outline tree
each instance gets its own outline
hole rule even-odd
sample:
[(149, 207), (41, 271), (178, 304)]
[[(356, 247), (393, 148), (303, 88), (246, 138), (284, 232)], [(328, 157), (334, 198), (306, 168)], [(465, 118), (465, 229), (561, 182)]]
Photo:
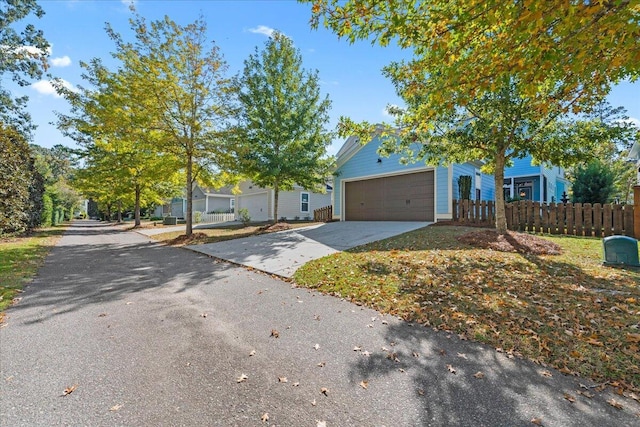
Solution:
[(598, 159), (595, 159), (585, 165), (578, 166), (575, 171), (572, 186), (573, 195), (572, 200), (576, 203), (598, 203), (603, 204), (611, 202), (612, 196), (615, 190), (614, 183), (614, 175), (611, 169), (605, 163)]
[[(32, 79), (40, 78), (43, 71), (47, 69), (47, 61), (49, 45), (41, 30), (37, 30), (33, 24), (28, 24), (18, 31), (16, 27), (17, 23), (32, 14), (40, 19), (45, 13), (35, 0), (13, 0), (0, 3), (0, 78), (7, 74), (20, 86), (27, 86)], [(27, 97), (14, 98), (6, 88), (0, 86), (0, 120), (5, 123), (10, 124), (27, 137), (33, 128), (29, 113), (24, 110), (27, 101)]]
[(328, 96), (321, 98), (317, 71), (311, 72), (303, 70), (301, 56), (291, 40), (281, 33), (275, 32), (267, 42), (262, 52), (255, 51), (244, 63), (244, 70), (237, 82), (241, 107), (238, 122), (236, 145), (238, 154), (237, 161), (239, 171), (261, 187), (274, 188), (274, 223), (278, 217), (278, 191), (289, 191), (296, 184), (308, 189), (325, 191), (326, 179), (329, 172), (330, 159), (326, 158), (326, 149), (331, 141), (331, 134), (323, 129), (329, 119), (328, 113), (331, 104)]
[(42, 195), (44, 191), (43, 179), (36, 169), (28, 144), (23, 135), (14, 129), (6, 127), (0, 121), (0, 174), (3, 178), (0, 188), (0, 235), (10, 233), (16, 233), (32, 229), (40, 224), (40, 213), (42, 209)]
[[(628, 1), (596, 2), (471, 1), (453, 0), (375, 2), (364, 0), (309, 0), (313, 3), (312, 25), (317, 27), (321, 19), (340, 36), (350, 40), (369, 39), (384, 46), (393, 41), (414, 53), (411, 60), (391, 63), (382, 70), (389, 77), (407, 108), (390, 108), (396, 117), (395, 127), (387, 126), (382, 153), (405, 152), (407, 158), (420, 159), (432, 164), (477, 160), (485, 160), (485, 172), (494, 172), (496, 189), (502, 188), (504, 169), (511, 159), (531, 155), (539, 162), (549, 161), (564, 166), (593, 155), (593, 145), (618, 131), (593, 115), (611, 83), (628, 76), (636, 77), (640, 71), (636, 53), (628, 50), (637, 42), (628, 39), (628, 34), (638, 34), (638, 11)], [(363, 142), (370, 140), (374, 126), (368, 123), (357, 124), (343, 117), (339, 126), (342, 135), (357, 132)], [(500, 233), (506, 232), (503, 193), (496, 190), (496, 227)], [(582, 121), (566, 118), (568, 113), (582, 116)]]
[(157, 130), (163, 134), (164, 144), (161, 149), (178, 157), (185, 172), (187, 202), (186, 225), (186, 235), (192, 235), (192, 192), (196, 182), (213, 183), (217, 172), (221, 172), (221, 165), (227, 164), (227, 147), (225, 143), (227, 120), (231, 117), (234, 108), (230, 79), (224, 76), (228, 67), (215, 43), (208, 44), (206, 37), (206, 24), (202, 18), (186, 26), (181, 26), (166, 17), (149, 25), (140, 16), (130, 22), (135, 35), (135, 43), (127, 43), (108, 26), (108, 33), (117, 45), (117, 51), (114, 55), (139, 83), (141, 88), (152, 97), (154, 102), (146, 106), (156, 119)]
[[(517, 76), (518, 92), (528, 97), (535, 97), (539, 88), (551, 82), (559, 87), (554, 100), (539, 99), (532, 107), (544, 114), (550, 104), (562, 102), (564, 109), (575, 113), (589, 107), (607, 93), (611, 84), (628, 77), (637, 78), (640, 72), (640, 63), (637, 45), (640, 16), (637, 2), (629, 0), (587, 1), (424, 0), (401, 0), (385, 2), (370, 0), (300, 0), (312, 4), (312, 26), (317, 27), (321, 22), (340, 36), (352, 41), (369, 40), (384, 46), (394, 42), (404, 49), (412, 49), (415, 58), (405, 62), (391, 63), (384, 71), (394, 79), (404, 81), (411, 95), (419, 95), (423, 98), (421, 112), (427, 120), (452, 106), (465, 105), (484, 93), (494, 91), (507, 79)], [(449, 93), (455, 88), (455, 98)]]

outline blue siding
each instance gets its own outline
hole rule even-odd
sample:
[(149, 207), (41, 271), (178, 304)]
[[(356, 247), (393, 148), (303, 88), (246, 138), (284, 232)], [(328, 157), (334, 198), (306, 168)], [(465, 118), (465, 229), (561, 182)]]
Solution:
[(541, 166), (531, 166), (532, 159), (530, 155), (522, 159), (514, 159), (513, 166), (505, 169), (505, 178), (518, 176), (539, 175), (541, 172)]
[(442, 167), (438, 167), (436, 170), (436, 176), (435, 174), (436, 184), (435, 192), (436, 196), (436, 214), (445, 214), (450, 213), (451, 210), (449, 205), (448, 198), (449, 185), (448, 178), (448, 168)]
[[(479, 168), (469, 163), (457, 164), (453, 165), (453, 176), (452, 180), (453, 192), (453, 199), (459, 199), (458, 178), (463, 175), (468, 175), (472, 177), (471, 199), (475, 199), (476, 189), (476, 172), (479, 172)], [(480, 188), (481, 192), (481, 200), (494, 200), (495, 194), (495, 182), (493, 175), (488, 175), (481, 172), (481, 184)]]

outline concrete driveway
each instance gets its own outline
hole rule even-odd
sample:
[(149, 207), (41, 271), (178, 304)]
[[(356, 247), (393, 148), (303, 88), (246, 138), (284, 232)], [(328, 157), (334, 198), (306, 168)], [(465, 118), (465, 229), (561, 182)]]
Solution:
[(189, 249), (235, 263), (252, 267), (259, 270), (285, 277), (291, 277), (297, 269), (309, 261), (364, 244), (380, 240), (427, 226), (430, 222), (391, 222), (381, 221), (350, 222), (332, 222), (298, 229), (260, 235), (209, 244), (187, 246)]

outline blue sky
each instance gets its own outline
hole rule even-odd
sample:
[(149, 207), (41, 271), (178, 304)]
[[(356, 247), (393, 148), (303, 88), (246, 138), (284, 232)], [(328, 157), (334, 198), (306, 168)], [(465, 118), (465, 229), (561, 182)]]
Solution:
[[(391, 61), (406, 57), (407, 53), (394, 46), (383, 48), (364, 42), (350, 44), (324, 28), (312, 30), (309, 24), (310, 5), (298, 3), (292, 0), (268, 1), (177, 0), (171, 1), (139, 0), (134, 3), (137, 11), (148, 20), (155, 20), (167, 15), (179, 24), (186, 25), (202, 15), (208, 24), (209, 39), (217, 43), (229, 66), (229, 73), (234, 74), (242, 70), (243, 62), (257, 47), (261, 49), (271, 29), (277, 29), (291, 38), (302, 55), (304, 68), (318, 70), (323, 92), (329, 95), (332, 102), (330, 127), (335, 127), (341, 114), (357, 120), (379, 122), (389, 120), (385, 112), (386, 105), (400, 103), (390, 82), (381, 75), (380, 69)], [(96, 57), (102, 58), (107, 64), (112, 63), (110, 54), (115, 48), (104, 29), (106, 21), (127, 40), (132, 38), (128, 20), (131, 16), (128, 6), (131, 1), (109, 0), (44, 0), (39, 2), (46, 16), (33, 22), (41, 29), (52, 46), (49, 73), (74, 85), (82, 84), (80, 62)], [(34, 143), (47, 147), (57, 144), (72, 146), (74, 141), (64, 138), (51, 122), (56, 120), (53, 111), (67, 112), (67, 102), (56, 95), (45, 79), (26, 88), (12, 88), (13, 93), (30, 96), (29, 109), (38, 128), (34, 136)], [(640, 124), (640, 82), (620, 84), (608, 97), (612, 105), (625, 107), (630, 117)], [(344, 140), (336, 139), (328, 151), (334, 155)]]

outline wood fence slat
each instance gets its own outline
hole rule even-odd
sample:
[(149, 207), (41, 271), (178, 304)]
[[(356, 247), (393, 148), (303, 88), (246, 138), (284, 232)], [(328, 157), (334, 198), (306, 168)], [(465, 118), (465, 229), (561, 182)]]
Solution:
[(593, 220), (594, 233), (595, 237), (601, 237), (603, 232), (602, 227), (602, 205), (599, 203), (595, 203), (593, 206), (593, 216), (594, 222)]
[(580, 203), (574, 203), (574, 215), (575, 231), (577, 236), (582, 236), (583, 234), (583, 219), (582, 204)]
[(613, 226), (612, 221), (613, 215), (612, 208), (610, 204), (607, 204), (603, 206), (603, 220), (604, 236), (607, 237), (612, 235), (612, 229), (613, 231), (612, 224)]
[(533, 207), (534, 211), (533, 231), (537, 233), (541, 233), (541, 207), (539, 202), (535, 202)]
[(480, 222), (481, 217), (481, 213), (480, 209), (481, 205), (480, 204), (480, 200), (475, 200), (475, 213), (474, 222)]
[(618, 204), (614, 204), (613, 207), (613, 233), (617, 235), (622, 234), (623, 228), (623, 224), (622, 205)]
[(566, 210), (566, 219), (567, 229), (566, 234), (569, 235), (575, 235), (574, 222), (574, 213), (573, 204), (568, 202), (565, 206)]
[(455, 199), (453, 200), (452, 209), (452, 220), (455, 222), (457, 222), (459, 218), (458, 212), (457, 211), (458, 205), (459, 203), (457, 199)]
[(630, 237), (634, 237), (634, 222), (633, 205), (624, 205), (623, 209), (624, 213), (624, 234)]
[(557, 205), (558, 211), (557, 218), (558, 228), (557, 230), (558, 234), (565, 234), (566, 232), (566, 214), (565, 205), (561, 203)]
[(550, 228), (549, 233), (554, 234), (558, 234), (557, 213), (557, 208), (555, 203), (550, 203), (549, 208), (549, 220)]
[(590, 203), (586, 203), (584, 204), (583, 205), (583, 216), (584, 232), (585, 236), (591, 237), (592, 235), (592, 206)]

